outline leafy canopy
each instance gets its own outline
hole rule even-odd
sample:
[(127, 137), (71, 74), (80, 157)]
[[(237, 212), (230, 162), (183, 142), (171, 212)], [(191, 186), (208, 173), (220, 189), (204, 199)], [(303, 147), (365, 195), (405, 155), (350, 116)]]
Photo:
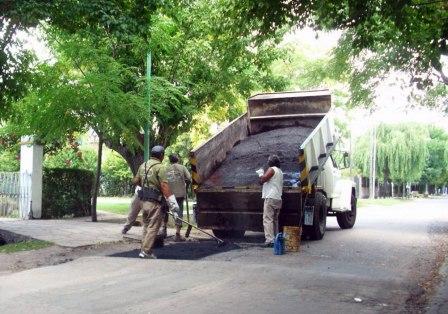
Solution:
[[(152, 124), (151, 142), (168, 146), (181, 133), (190, 130), (194, 115), (205, 110), (220, 112), (221, 118), (232, 118), (240, 113), (240, 100), (256, 90), (284, 89), (286, 79), (271, 75), (270, 63), (283, 56), (275, 47), (277, 35), (254, 45), (255, 34), (236, 35), (225, 26), (231, 22), (227, 12), (229, 0), (161, 1), (68, 1), (40, 2), (27, 1), (23, 8), (36, 10), (36, 18), (44, 14), (46, 23), (41, 24), (56, 58), (55, 65), (44, 64), (38, 66), (28, 94), (15, 104), (11, 130), (18, 133), (37, 134), (43, 141), (53, 141), (72, 133), (92, 128), (102, 137), (106, 145), (121, 154), (134, 172), (143, 159), (141, 127), (148, 121)], [(148, 50), (152, 52), (151, 111), (148, 115), (145, 73), (146, 67), (145, 61)]]
[[(448, 134), (442, 130), (431, 126), (413, 123), (404, 123), (395, 125), (381, 124), (377, 127), (376, 142), (376, 162), (377, 176), (380, 181), (390, 181), (399, 183), (412, 182), (428, 182), (434, 184), (440, 184), (447, 183), (448, 155)], [(355, 165), (360, 169), (363, 176), (369, 176), (370, 167), (371, 145), (371, 138), (370, 134), (366, 134), (359, 138), (356, 144), (354, 159)]]
[(438, 84), (448, 85), (448, 77), (443, 71), (443, 58), (448, 56), (448, 2), (442, 1), (409, 0), (395, 1), (374, 0), (370, 1), (359, 0), (351, 1), (344, 0), (294, 1), (277, 0), (271, 1), (239, 0), (234, 2), (230, 10), (238, 22), (234, 26), (247, 32), (257, 31), (261, 37), (269, 36), (276, 30), (285, 26), (298, 27), (310, 26), (317, 30), (342, 30), (344, 33), (335, 52), (335, 65), (328, 71), (330, 75), (349, 75), (353, 104), (371, 105), (372, 96), (371, 92), (377, 82), (372, 82), (371, 78), (380, 78), (394, 71), (402, 71), (410, 74), (411, 83), (422, 89), (436, 90), (439, 96), (448, 94), (447, 88), (441, 89)]

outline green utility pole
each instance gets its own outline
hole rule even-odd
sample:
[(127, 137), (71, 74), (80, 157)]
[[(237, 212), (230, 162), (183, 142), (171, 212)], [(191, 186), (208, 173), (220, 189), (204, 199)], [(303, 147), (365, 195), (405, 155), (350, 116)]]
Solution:
[(147, 87), (148, 109), (148, 114), (149, 118), (144, 128), (144, 161), (147, 161), (149, 158), (150, 136), (149, 131), (150, 133), (151, 127), (151, 113), (150, 92), (151, 70), (151, 52), (148, 52), (147, 55), (146, 73), (147, 83)]

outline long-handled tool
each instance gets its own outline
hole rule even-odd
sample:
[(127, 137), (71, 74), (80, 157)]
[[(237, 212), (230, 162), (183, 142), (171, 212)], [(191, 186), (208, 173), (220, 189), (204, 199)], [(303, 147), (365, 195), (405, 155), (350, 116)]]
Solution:
[(186, 190), (185, 198), (187, 213), (187, 221), (190, 222), (189, 204), (188, 203), (188, 184), (185, 186)]
[[(218, 246), (221, 246), (225, 244), (225, 242), (221, 239), (202, 229), (178, 217), (179, 220), (188, 225), (187, 230), (185, 236), (186, 237), (188, 238), (192, 228), (196, 229), (212, 238), (217, 241)], [(176, 219), (175, 215), (170, 211), (167, 212), (172, 216), (172, 217)]]

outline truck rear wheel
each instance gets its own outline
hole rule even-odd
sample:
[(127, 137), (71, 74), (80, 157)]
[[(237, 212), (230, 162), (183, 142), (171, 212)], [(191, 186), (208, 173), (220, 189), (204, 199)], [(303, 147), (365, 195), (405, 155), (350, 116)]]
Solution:
[(304, 235), (308, 237), (312, 240), (321, 240), (325, 234), (326, 228), (327, 209), (326, 202), (326, 198), (324, 194), (320, 192), (316, 192), (314, 198), (307, 200), (311, 203), (305, 205), (314, 205), (313, 226), (303, 226)]
[(342, 212), (337, 214), (336, 216), (338, 224), (339, 225), (341, 229), (349, 229), (353, 227), (355, 223), (356, 219), (357, 207), (357, 202), (356, 198), (353, 194), (351, 197), (351, 211)]
[(228, 230), (214, 229), (212, 230), (214, 235), (219, 238), (243, 238), (245, 233), (245, 230)]

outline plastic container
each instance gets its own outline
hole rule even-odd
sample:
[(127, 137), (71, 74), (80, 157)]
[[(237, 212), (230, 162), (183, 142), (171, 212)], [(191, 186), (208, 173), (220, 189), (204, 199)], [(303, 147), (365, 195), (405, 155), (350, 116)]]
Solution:
[(283, 235), (282, 233), (278, 233), (275, 238), (274, 241), (273, 252), (274, 250), (274, 255), (283, 255), (284, 253), (284, 240)]

